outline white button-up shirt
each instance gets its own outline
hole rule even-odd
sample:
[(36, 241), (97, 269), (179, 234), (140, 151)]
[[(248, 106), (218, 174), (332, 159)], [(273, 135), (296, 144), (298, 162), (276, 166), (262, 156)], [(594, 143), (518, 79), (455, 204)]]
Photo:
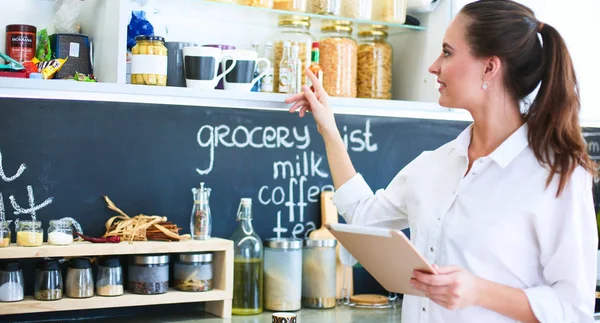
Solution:
[[(379, 190), (374, 194), (359, 173), (338, 189), (334, 197), (334, 202), (347, 223), (401, 229), (410, 228), (411, 241), (428, 262), (440, 265), (457, 265), (484, 279), (524, 290), (535, 315), (542, 322), (593, 322), (596, 276), (598, 236), (592, 194), (592, 176), (580, 166), (575, 170), (560, 196), (556, 198), (558, 175), (546, 189), (546, 182), (549, 171), (538, 162), (528, 144), (526, 124), (503, 142), (493, 153), (474, 162), (468, 174), (468, 149), (471, 139), (471, 125), (453, 141), (432, 152), (423, 153), (398, 173), (386, 189)], [(454, 311), (448, 310), (424, 297), (405, 295), (402, 309), (402, 322), (411, 323), (429, 322), (434, 323), (498, 323), (515, 321), (498, 313), (476, 306)]]

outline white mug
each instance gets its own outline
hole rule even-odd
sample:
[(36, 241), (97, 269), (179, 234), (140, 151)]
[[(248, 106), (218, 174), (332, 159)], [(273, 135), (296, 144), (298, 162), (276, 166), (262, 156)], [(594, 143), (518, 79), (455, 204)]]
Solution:
[[(221, 79), (235, 68), (237, 61), (231, 56), (224, 55), (222, 50), (218, 48), (206, 47), (183, 47), (184, 69), (186, 81), (186, 86), (190, 88), (215, 89), (215, 88)], [(223, 69), (222, 73), (217, 76), (219, 64), (224, 58), (226, 58), (233, 61), (229, 69)]]
[[(224, 77), (224, 90), (250, 92), (256, 82), (266, 75), (268, 67), (271, 67), (271, 62), (265, 58), (258, 58), (258, 53), (251, 50), (224, 50), (221, 64), (224, 71), (227, 67), (228, 63), (232, 65), (228, 67), (234, 66), (233, 70)], [(266, 66), (261, 74), (254, 78), (255, 67), (261, 63), (259, 62), (264, 62)], [(232, 59), (234, 63), (229, 63)]]

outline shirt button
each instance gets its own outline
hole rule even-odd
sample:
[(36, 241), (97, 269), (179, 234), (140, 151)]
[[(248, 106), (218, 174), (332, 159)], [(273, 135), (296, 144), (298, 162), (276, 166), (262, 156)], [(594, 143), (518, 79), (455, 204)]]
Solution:
[(474, 172), (471, 174), (474, 176), (477, 174)]
[(426, 310), (425, 306), (424, 308), (423, 306), (422, 311), (425, 312)]
[(439, 217), (436, 219), (439, 221), (442, 219)]
[(432, 246), (430, 249), (431, 252), (434, 252), (434, 248)]

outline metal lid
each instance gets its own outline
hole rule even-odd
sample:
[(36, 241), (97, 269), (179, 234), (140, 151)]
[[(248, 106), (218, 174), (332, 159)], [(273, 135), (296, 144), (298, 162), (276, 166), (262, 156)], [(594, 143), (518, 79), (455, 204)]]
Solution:
[(363, 31), (358, 32), (358, 37), (381, 36), (386, 37), (388, 36), (388, 33), (382, 30), (365, 30)]
[(186, 254), (180, 254), (178, 259), (182, 262), (190, 263), (207, 262), (211, 262), (213, 257), (212, 253), (190, 253)]
[(132, 262), (133, 264), (144, 265), (152, 265), (156, 264), (157, 265), (168, 264), (169, 262), (169, 255), (138, 255), (136, 256), (132, 256)]
[(7, 25), (6, 28), (6, 32), (19, 32), (36, 33), (37, 31), (36, 27), (31, 25), (18, 24), (15, 24), (11, 25)]
[(87, 269), (91, 268), (91, 263), (89, 259), (87, 258), (72, 258), (69, 263), (69, 267), (71, 268), (80, 269)]
[(304, 242), (304, 246), (307, 247), (334, 247), (338, 244), (336, 239), (305, 239)]
[(311, 18), (309, 17), (297, 15), (280, 15), (278, 18), (278, 26), (293, 26), (306, 27), (310, 27), (311, 23), (310, 22)]
[(115, 257), (101, 257), (99, 261), (99, 266), (105, 267), (116, 268), (121, 267), (120, 260), (119, 258)]
[(21, 268), (20, 263), (17, 261), (7, 261), (0, 263), (0, 270), (10, 272), (19, 271)]
[(347, 21), (334, 21), (332, 25), (326, 25), (321, 28), (322, 33), (323, 32), (339, 32), (352, 33), (352, 23)]
[(252, 205), (252, 199), (250, 198), (241, 198), (241, 204), (246, 205)]
[(269, 248), (278, 249), (301, 249), (302, 247), (302, 241), (301, 239), (289, 238), (272, 238), (264, 241), (264, 245)]
[(164, 37), (151, 35), (139, 35), (135, 37), (136, 42), (137, 41), (140, 40), (155, 41), (159, 41), (164, 42)]

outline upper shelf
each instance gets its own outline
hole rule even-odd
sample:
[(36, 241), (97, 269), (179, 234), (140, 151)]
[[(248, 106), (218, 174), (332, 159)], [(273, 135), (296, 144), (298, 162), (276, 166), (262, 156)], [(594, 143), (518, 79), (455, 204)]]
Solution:
[(247, 6), (230, 3), (225, 3), (206, 0), (198, 0), (196, 1), (212, 5), (221, 6), (228, 8), (242, 8), (246, 10), (266, 12), (281, 14), (307, 16), (314, 19), (331, 20), (339, 20), (350, 21), (359, 24), (371, 24), (384, 25), (393, 28), (400, 29), (392, 32), (391, 34), (397, 34), (399, 30), (406, 31), (410, 30), (419, 31), (423, 31), (427, 29), (423, 26), (417, 26), (411, 25), (369, 20), (349, 18), (340, 16), (326, 15), (322, 15), (305, 12), (299, 12), (274, 9), (257, 7)]

